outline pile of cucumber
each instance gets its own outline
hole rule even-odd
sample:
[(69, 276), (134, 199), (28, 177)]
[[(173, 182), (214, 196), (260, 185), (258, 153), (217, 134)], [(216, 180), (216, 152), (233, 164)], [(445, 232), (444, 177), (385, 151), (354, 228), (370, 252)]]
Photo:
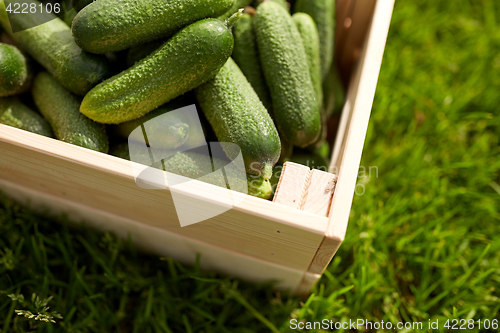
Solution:
[[(72, 5), (59, 15), (47, 13), (8, 14), (8, 6), (20, 0), (0, 0), (0, 21), (3, 31), (0, 46), (0, 123), (54, 138), (86, 148), (128, 159), (127, 138), (134, 129), (157, 116), (195, 103), (203, 112), (202, 121), (207, 141), (230, 142), (240, 146), (247, 174), (249, 194), (268, 199), (272, 194), (271, 179), (275, 177), (276, 165), (293, 158), (292, 152), (326, 161), (329, 150), (326, 140), (326, 123), (339, 104), (339, 81), (333, 62), (335, 0), (225, 0), (72, 0)], [(178, 148), (201, 133), (191, 133), (186, 121), (179, 117), (153, 130), (163, 133), (165, 150)], [(165, 170), (188, 176), (196, 175), (204, 167), (195, 164), (192, 152), (179, 152), (159, 166)], [(37, 0), (21, 0), (34, 8), (43, 8)]]

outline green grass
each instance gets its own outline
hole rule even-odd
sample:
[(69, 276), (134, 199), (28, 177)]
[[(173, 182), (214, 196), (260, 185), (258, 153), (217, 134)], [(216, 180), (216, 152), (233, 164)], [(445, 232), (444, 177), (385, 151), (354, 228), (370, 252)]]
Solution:
[[(420, 0), (408, 1), (398, 0), (396, 5), (363, 156), (362, 167), (376, 166), (379, 174), (359, 179), (366, 189), (364, 195), (355, 197), (346, 239), (333, 261), (308, 300), (304, 301), (275, 293), (267, 285), (253, 285), (180, 264), (172, 260), (139, 254), (128, 242), (119, 240), (112, 235), (99, 233), (85, 229), (69, 229), (67, 224), (39, 216), (5, 198), (0, 199), (0, 331), (9, 332), (288, 332), (290, 319), (349, 321), (362, 318), (373, 321), (424, 321), (449, 318), (491, 319), (500, 317), (500, 5), (496, 0)], [(64, 316), (54, 324), (31, 320), (15, 315), (14, 310), (36, 311), (30, 300), (34, 292), (42, 299), (54, 296), (47, 306)], [(7, 295), (22, 293), (26, 303), (14, 302)]]

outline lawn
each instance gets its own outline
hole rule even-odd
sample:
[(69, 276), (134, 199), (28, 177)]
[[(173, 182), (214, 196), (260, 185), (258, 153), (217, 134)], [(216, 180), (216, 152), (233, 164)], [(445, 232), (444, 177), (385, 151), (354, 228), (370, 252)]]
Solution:
[[(2, 196), (0, 200), (0, 332), (290, 332), (290, 320), (346, 322), (359, 319), (397, 323), (439, 321), (442, 331), (446, 318), (474, 319), (477, 332), (477, 320), (500, 318), (500, 5), (497, 0), (397, 0), (361, 164), (365, 169), (375, 166), (379, 172), (358, 179), (364, 194), (355, 196), (346, 239), (309, 299), (301, 300), (274, 292), (266, 285), (254, 285), (181, 264), (174, 260), (139, 254), (129, 242), (84, 228), (70, 228), (66, 223), (35, 214)], [(17, 316), (15, 310), (35, 310), (35, 302), (40, 309), (50, 295), (48, 314), (55, 310), (63, 319), (54, 316), (55, 324)], [(41, 299), (32, 303), (33, 292)], [(24, 294), (24, 301), (11, 295)]]

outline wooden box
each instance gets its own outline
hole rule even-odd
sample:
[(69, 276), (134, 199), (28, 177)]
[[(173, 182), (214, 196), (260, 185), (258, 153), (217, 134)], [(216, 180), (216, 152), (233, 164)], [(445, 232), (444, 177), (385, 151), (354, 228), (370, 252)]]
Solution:
[[(30, 203), (31, 207), (54, 213), (66, 212), (71, 219), (85, 222), (100, 229), (113, 231), (122, 237), (131, 236), (132, 240), (145, 251), (174, 258), (186, 263), (193, 263), (197, 254), (201, 254), (201, 264), (203, 268), (217, 271), (250, 281), (277, 280), (277, 288), (289, 290), (296, 294), (307, 294), (326, 268), (344, 239), (357, 178), (361, 155), (393, 8), (394, 0), (337, 0), (337, 63), (345, 80), (349, 82), (346, 103), (342, 114), (332, 157), (332, 168), (338, 171), (338, 179), (328, 218), (235, 192), (236, 203), (230, 210), (209, 220), (185, 227), (180, 226), (169, 190), (147, 190), (136, 186), (130, 163), (124, 160), (6, 126), (0, 124), (0, 190), (19, 201)], [(220, 199), (224, 189), (195, 180), (185, 194), (193, 213), (225, 204)]]

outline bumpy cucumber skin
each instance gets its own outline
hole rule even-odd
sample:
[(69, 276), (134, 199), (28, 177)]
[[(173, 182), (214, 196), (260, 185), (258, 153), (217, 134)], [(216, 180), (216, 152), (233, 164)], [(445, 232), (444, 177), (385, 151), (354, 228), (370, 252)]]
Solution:
[(30, 87), (32, 79), (32, 74), (26, 58), (15, 46), (2, 43), (0, 43), (0, 97), (10, 96), (27, 91)]
[(292, 16), (296, 24), (302, 39), (306, 53), (310, 73), (314, 88), (316, 92), (316, 97), (320, 107), (322, 103), (323, 99), (322, 77), (321, 68), (320, 48), (318, 32), (315, 22), (308, 14), (302, 13), (297, 13)]
[[(174, 149), (180, 147), (187, 141), (189, 134), (189, 125), (184, 120), (179, 117), (171, 115), (168, 119), (170, 123), (166, 124), (164, 120), (161, 123), (161, 127), (153, 123), (148, 130), (147, 135), (148, 138), (160, 137), (166, 139), (156, 148), (165, 149)], [(127, 140), (133, 130), (150, 120), (161, 115), (179, 108), (178, 106), (166, 104), (151, 112), (145, 116), (134, 120), (117, 125), (112, 128), (113, 133), (119, 137)]]
[(326, 119), (329, 119), (333, 114), (341, 112), (345, 101), (345, 92), (339, 74), (335, 65), (332, 65), (329, 73), (325, 79), (323, 83), (324, 100), (323, 103), (324, 107), (323, 109)]
[(130, 160), (130, 156), (128, 143), (120, 143), (118, 144), (113, 144), (111, 145), (109, 150), (109, 154), (123, 159)]
[(243, 14), (233, 29), (234, 39), (234, 48), (232, 57), (252, 86), (269, 113), (272, 114), (272, 106), (271, 97), (262, 70), (258, 53), (256, 38), (254, 30), (254, 22), (253, 17), (249, 14)]
[[(216, 184), (223, 184), (227, 182), (217, 173), (211, 173), (212, 169), (212, 163), (203, 155), (193, 152), (179, 152), (163, 163), (163, 170), (169, 172), (195, 179), (203, 176), (209, 183)], [(230, 184), (234, 190), (248, 188), (248, 194), (254, 196), (266, 199), (270, 197), (271, 193), (271, 188), (270, 183), (261, 176), (248, 176), (244, 185), (244, 180), (240, 179), (240, 174), (234, 173), (231, 168), (225, 168), (225, 173)], [(216, 158), (212, 158), (214, 165), (224, 165), (224, 162)]]
[(253, 7), (256, 8), (262, 3), (266, 1), (271, 1), (276, 3), (280, 5), (288, 11), (290, 11), (290, 7), (289, 3), (285, 0), (255, 0), (253, 3)]
[(112, 124), (117, 124), (139, 118), (167, 102), (193, 89), (213, 77), (226, 62), (232, 52), (234, 40), (230, 29), (221, 21), (217, 19), (206, 19), (195, 23), (181, 30), (159, 49), (127, 70), (111, 78), (94, 88), (85, 96), (80, 109), (83, 114), (98, 122)]
[[(4, 0), (0, 4), (0, 21), (6, 32), (25, 50), (63, 85), (68, 90), (78, 95), (84, 95), (94, 86), (109, 76), (108, 64), (105, 57), (94, 55), (83, 51), (75, 42), (71, 34), (71, 30), (66, 23), (53, 14), (29, 14), (12, 16), (10, 23), (6, 12)], [(9, 23), (15, 24), (28, 29), (13, 34)], [(39, 8), (40, 1), (32, 0), (22, 0), (28, 4), (34, 4)], [(6, 3), (15, 3), (11, 0), (5, 0)]]
[(287, 159), (291, 157), (293, 153), (294, 147), (293, 145), (289, 143), (285, 140), (281, 140), (281, 152), (278, 164), (283, 164), (286, 160)]
[(0, 98), (0, 123), (45, 136), (50, 137), (54, 137), (54, 135), (50, 125), (46, 120), (37, 113), (26, 106), (22, 103), (12, 98)]
[(157, 40), (132, 47), (127, 51), (127, 65), (130, 67), (134, 65), (137, 62), (143, 59), (155, 51), (163, 45), (167, 40)]
[[(194, 152), (179, 152), (163, 163), (164, 167), (162, 170), (195, 179), (204, 176), (207, 181), (213, 184), (224, 184), (226, 179), (222, 179), (218, 173), (211, 173), (212, 169), (212, 163), (209, 163), (209, 160), (202, 155)], [(240, 175), (232, 173), (231, 168), (226, 168), (225, 171), (230, 185), (235, 189), (241, 189), (248, 188), (248, 194), (254, 196), (266, 199), (270, 197), (271, 193), (271, 187), (269, 181), (265, 180), (262, 175), (258, 176), (247, 176), (246, 184), (242, 183), (244, 180), (240, 179)], [(226, 163), (213, 157), (213, 165), (223, 165)]]
[(320, 134), (321, 126), (321, 118), (319, 105), (309, 71), (305, 50), (295, 22), (287, 11), (281, 6), (273, 2), (267, 1), (258, 6), (256, 17), (256, 33), (261, 63), (267, 83), (271, 93), (274, 119), (283, 138), (295, 146), (304, 147), (315, 141)]
[(80, 98), (74, 95), (68, 91), (46, 72), (41, 72), (35, 78), (32, 90), (33, 99), (36, 105), (44, 117), (51, 125), (57, 139), (83, 147), (105, 153), (107, 153), (109, 146), (105, 126), (92, 121), (79, 112)]
[(297, 0), (294, 9), (295, 12), (303, 12), (309, 14), (316, 23), (318, 30), (320, 42), (320, 51), (322, 71), (322, 78), (324, 79), (328, 73), (333, 62), (334, 54), (334, 35), (335, 23), (334, 19), (335, 11), (335, 0)]
[(239, 10), (251, 4), (253, 0), (235, 0), (232, 6), (228, 10), (218, 17), (218, 19), (222, 20), (226, 20), (227, 19)]
[(323, 157), (319, 155), (312, 153), (308, 154), (295, 154), (290, 158), (286, 161), (289, 161), (307, 166), (312, 169), (316, 169), (327, 172), (329, 164), (327, 160)]
[[(212, 171), (212, 163), (208, 163), (209, 160), (203, 155), (194, 152), (187, 151), (183, 152), (178, 152), (170, 158), (162, 163), (157, 163), (154, 167), (186, 177), (195, 179), (205, 175), (209, 183), (217, 184), (221, 184), (225, 183), (225, 179), (220, 178), (220, 174), (210, 174)], [(271, 185), (269, 181), (264, 180), (262, 176), (252, 176), (248, 175), (247, 180), (248, 194), (260, 198), (267, 199), (271, 196), (272, 190)], [(129, 148), (127, 143), (122, 143), (111, 146), (110, 151), (111, 155), (125, 159), (130, 160)], [(235, 189), (246, 188), (241, 182), (240, 175), (233, 172), (231, 168), (225, 169), (229, 182)], [(223, 161), (213, 158), (214, 165), (225, 165)]]
[(94, 53), (102, 53), (118, 51), (136, 45), (157, 39), (170, 36), (185, 26), (202, 19), (219, 16), (225, 12), (234, 4), (234, 0), (112, 0), (99, 0), (92, 3), (81, 10), (74, 19), (72, 27), (73, 35), (77, 44), (86, 51)]
[(204, 113), (215, 132), (219, 141), (235, 143), (241, 150), (247, 173), (259, 175), (263, 175), (264, 179), (268, 180), (271, 176), (272, 168), (278, 161), (281, 149), (281, 145), (279, 135), (270, 116), (250, 84), (231, 57), (214, 78), (195, 90), (196, 97)]

